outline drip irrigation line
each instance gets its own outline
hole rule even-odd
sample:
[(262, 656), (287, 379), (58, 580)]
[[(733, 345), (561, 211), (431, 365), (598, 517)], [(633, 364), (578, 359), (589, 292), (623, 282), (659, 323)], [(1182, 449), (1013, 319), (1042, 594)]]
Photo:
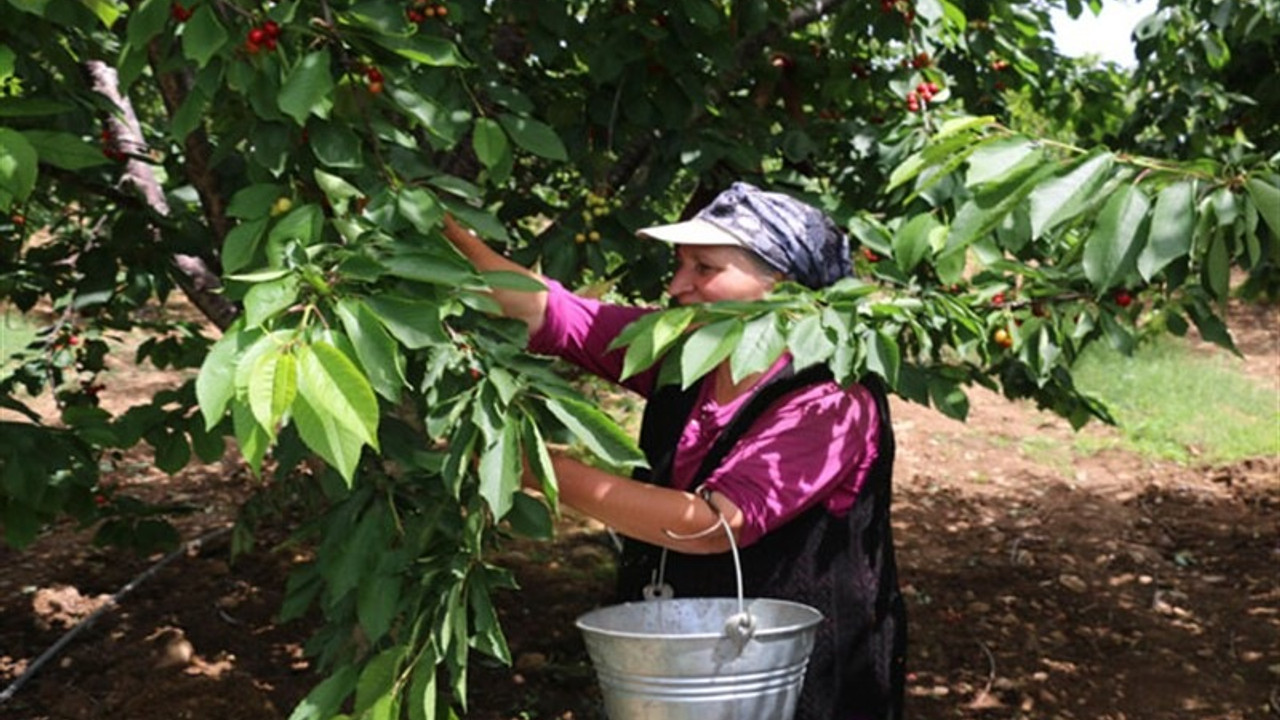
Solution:
[(122, 587), (101, 606), (87, 616), (65, 633), (52, 645), (33, 661), (28, 668), (0, 693), (0, 705), (5, 704), (46, 664), (55, 657), (77, 636), (90, 627), (103, 615), (117, 607), (122, 599), (142, 583), (153, 576), (161, 569), (183, 555), (196, 550), (205, 544), (231, 531), (231, 526), (224, 526), (207, 533), (178, 547)]

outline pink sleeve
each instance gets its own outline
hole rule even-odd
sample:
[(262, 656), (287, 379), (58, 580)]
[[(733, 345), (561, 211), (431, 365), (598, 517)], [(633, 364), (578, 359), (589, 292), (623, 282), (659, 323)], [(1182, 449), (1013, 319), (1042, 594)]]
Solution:
[[(608, 350), (609, 345), (628, 324), (654, 309), (611, 304), (573, 294), (555, 280), (545, 279), (548, 290), (547, 310), (543, 325), (531, 336), (528, 347), (530, 351), (560, 357), (604, 379), (617, 383), (622, 371), (626, 348)], [(650, 369), (627, 379), (622, 385), (645, 396), (649, 394), (656, 380), (657, 365)]]
[(722, 493), (742, 510), (745, 522), (739, 538), (742, 545), (748, 545), (821, 502), (835, 515), (843, 515), (852, 506), (878, 452), (879, 416), (872, 393), (858, 384), (844, 390), (834, 383), (822, 383), (797, 392), (758, 420), (706, 481), (706, 486)]

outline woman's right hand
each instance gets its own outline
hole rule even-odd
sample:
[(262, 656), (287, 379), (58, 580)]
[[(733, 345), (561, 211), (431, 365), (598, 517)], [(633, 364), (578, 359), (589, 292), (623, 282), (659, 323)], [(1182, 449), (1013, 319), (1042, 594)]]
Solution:
[[(540, 282), (545, 282), (541, 276), (496, 252), (475, 234), (459, 225), (450, 213), (444, 216), (444, 236), (481, 272), (505, 271), (522, 274)], [(532, 336), (544, 323), (547, 303), (547, 294), (545, 290), (533, 292), (507, 289), (494, 289), (490, 293), (502, 308), (504, 316), (525, 321)]]

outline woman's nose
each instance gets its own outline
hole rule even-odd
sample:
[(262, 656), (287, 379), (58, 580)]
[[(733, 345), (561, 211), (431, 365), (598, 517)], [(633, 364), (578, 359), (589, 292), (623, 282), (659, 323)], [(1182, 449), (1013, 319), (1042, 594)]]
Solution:
[(677, 267), (668, 285), (668, 295), (674, 298), (690, 290), (692, 286), (687, 272), (681, 267)]

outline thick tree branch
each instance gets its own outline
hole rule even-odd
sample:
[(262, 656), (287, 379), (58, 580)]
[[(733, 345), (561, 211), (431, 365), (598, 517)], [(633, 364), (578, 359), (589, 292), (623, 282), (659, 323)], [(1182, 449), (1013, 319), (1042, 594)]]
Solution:
[[(91, 81), (93, 90), (111, 102), (118, 111), (107, 120), (117, 149), (126, 157), (121, 184), (131, 186), (141, 195), (147, 206), (163, 217), (169, 215), (170, 209), (162, 187), (156, 177), (150, 163), (145, 160), (147, 147), (142, 134), (140, 124), (129, 100), (120, 93), (116, 69), (98, 59), (85, 62), (85, 69)], [(240, 313), (239, 308), (217, 292), (221, 287), (220, 279), (204, 259), (186, 254), (174, 254), (170, 260), (175, 271), (175, 280), (195, 306), (221, 329), (226, 329)], [(154, 239), (159, 240), (160, 228), (153, 226)]]

